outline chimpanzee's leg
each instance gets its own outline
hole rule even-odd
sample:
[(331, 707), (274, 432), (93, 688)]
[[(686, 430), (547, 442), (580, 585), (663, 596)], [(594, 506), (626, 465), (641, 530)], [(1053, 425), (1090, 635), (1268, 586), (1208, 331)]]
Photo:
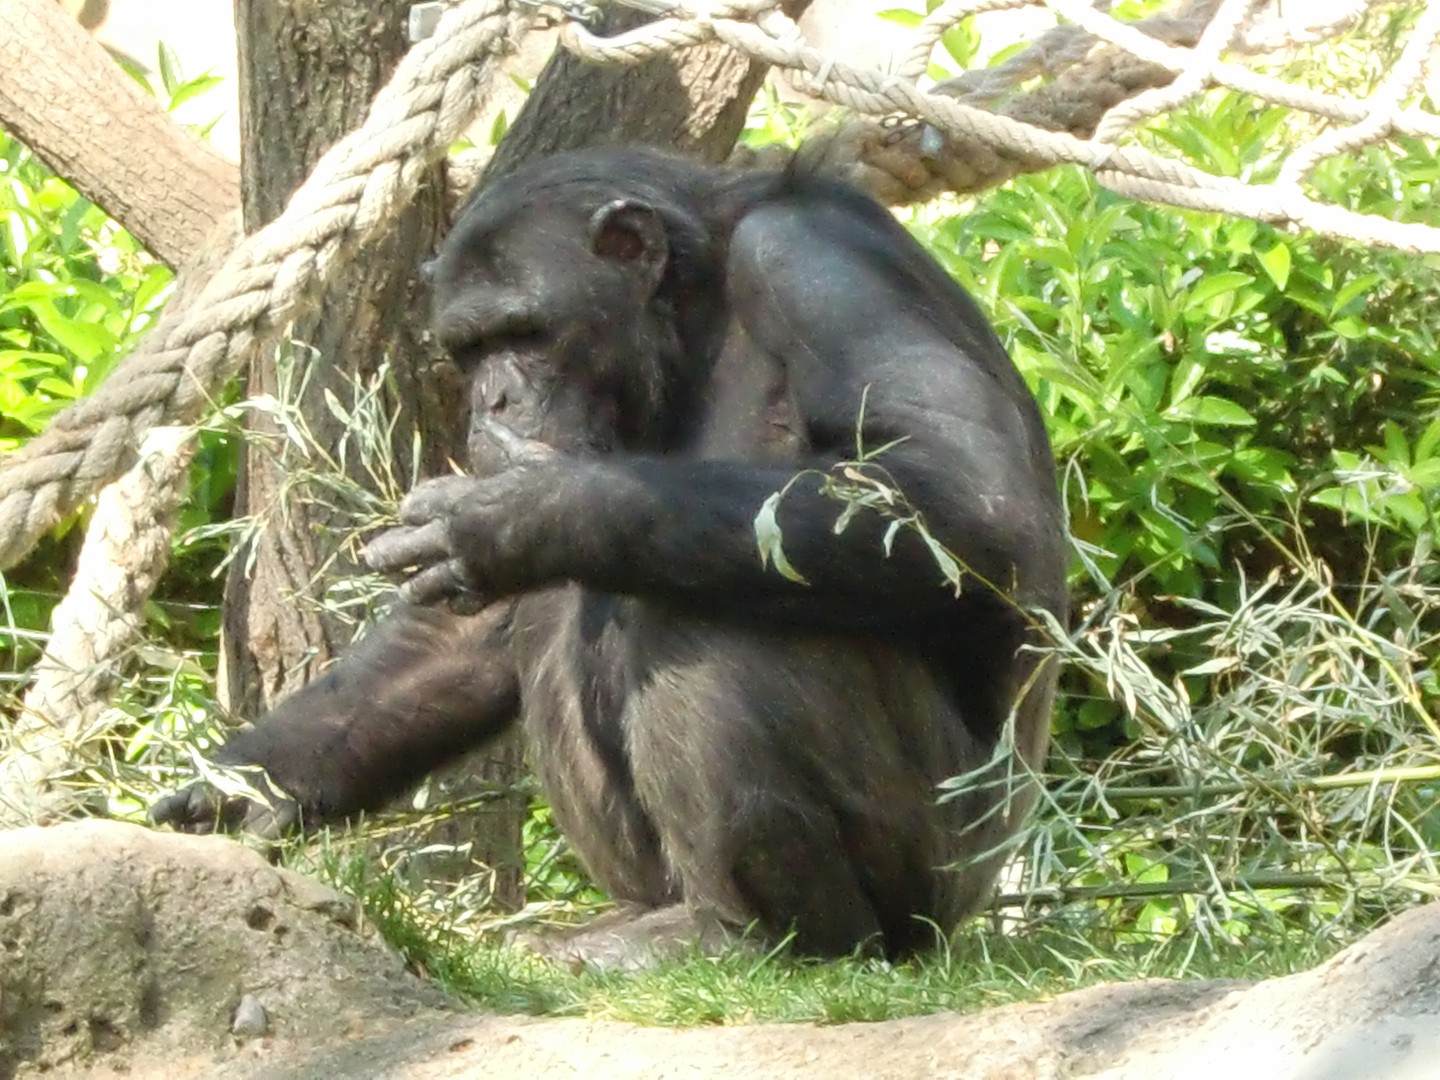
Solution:
[(688, 906), (741, 928), (754, 921), (772, 941), (794, 930), (797, 949), (810, 954), (843, 955), (866, 943), (894, 954), (912, 947), (923, 919), (943, 920), (945, 832), (934, 784), (971, 763), (979, 753), (943, 696), (932, 686), (923, 663), (874, 647), (782, 634), (769, 636), (691, 622), (646, 634), (647, 652), (666, 678), (651, 681), (626, 713), (636, 791), (653, 819)]

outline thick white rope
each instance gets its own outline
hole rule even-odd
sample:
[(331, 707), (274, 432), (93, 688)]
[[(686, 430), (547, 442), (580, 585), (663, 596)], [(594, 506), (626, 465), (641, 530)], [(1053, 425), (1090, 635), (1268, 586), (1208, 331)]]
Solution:
[[(565, 47), (597, 63), (635, 64), (672, 49), (716, 38), (773, 66), (804, 74), (808, 92), (864, 114), (899, 114), (923, 121), (945, 135), (979, 140), (1005, 155), (1033, 164), (1077, 163), (1094, 170), (1108, 186), (1129, 195), (1191, 208), (1202, 207), (1415, 253), (1440, 253), (1440, 229), (1421, 223), (1401, 223), (1319, 202), (1306, 194), (1297, 181), (1323, 157), (1377, 141), (1390, 132), (1440, 133), (1440, 119), (1400, 104), (1418, 82), (1436, 39), (1440, 0), (1430, 1), (1394, 72), (1374, 100), (1364, 102), (1306, 92), (1218, 59), (1236, 36), (1251, 6), (1246, 0), (1225, 0), (1196, 49), (1170, 46), (1078, 0), (1039, 0), (1095, 37), (1181, 74), (1179, 82), (1107, 116), (1102, 135), (1089, 139), (1046, 130), (919, 87), (915, 79), (842, 63), (806, 44), (792, 22), (767, 0), (721, 0), (711, 4), (695, 1), (650, 24), (606, 39), (571, 22), (561, 35)], [(1324, 115), (1342, 115), (1356, 122), (1343, 134), (1330, 132), (1314, 141), (1300, 160), (1274, 184), (1246, 185), (1137, 146), (1115, 144), (1130, 125), (1152, 115), (1165, 101), (1182, 102), (1215, 84), (1231, 85), (1263, 98), (1284, 96), (1284, 103)], [(946, 8), (957, 20), (986, 4), (957, 0)], [(945, 29), (937, 23), (925, 27), (927, 37)]]

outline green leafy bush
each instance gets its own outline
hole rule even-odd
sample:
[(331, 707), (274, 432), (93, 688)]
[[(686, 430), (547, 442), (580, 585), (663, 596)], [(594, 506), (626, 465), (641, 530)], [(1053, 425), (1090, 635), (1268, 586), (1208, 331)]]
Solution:
[(1423, 260), (1281, 233), (1250, 221), (1143, 206), (1114, 196), (1079, 169), (1062, 169), (1018, 181), (984, 198), (973, 212), (917, 228), (955, 277), (981, 296), (1043, 403), (1057, 457), (1065, 469), (1074, 530), (1098, 583), (1133, 579), (1144, 594), (1226, 599), (1226, 565), (1237, 560), (1261, 573), (1284, 559), (1269, 533), (1299, 530), (1347, 573), (1368, 563), (1368, 536), (1353, 519), (1385, 529), (1391, 561), (1433, 532), (1440, 435), (1440, 355), (1430, 346), (1440, 275)]
[(12, 448), (42, 429), (57, 410), (94, 389), (131, 348), (154, 318), (173, 278), (167, 268), (151, 259), (128, 233), (52, 174), (19, 143), (0, 132), (0, 320), (0, 452)]
[[(130, 235), (54, 175), (23, 146), (0, 131), (0, 457), (43, 429), (57, 412), (101, 383), (154, 319), (167, 294), (173, 275), (149, 257)], [(4, 598), (5, 620), (16, 632), (0, 638), (0, 655), (10, 653), (10, 669), (17, 673), (34, 654), (34, 634), (47, 624), (49, 612), (63, 587), (63, 552), (53, 548), (41, 551), (10, 579)]]
[[(1244, 220), (1138, 204), (1110, 193), (1085, 171), (1069, 168), (1021, 178), (960, 208), (929, 208), (911, 221), (916, 235), (983, 304), (1043, 405), (1061, 471), (1073, 527), (1075, 617), (1059, 648), (1067, 660), (1057, 721), (1051, 809), (1031, 836), (1023, 895), (1067, 910), (1139, 941), (1195, 931), (1218, 940), (1289, 928), (1342, 937), (1429, 890), (1426, 877), (1440, 847), (1431, 807), (1440, 770), (1436, 653), (1440, 592), (1433, 560), (1440, 465), (1440, 261), (1294, 233)], [(1144, 136), (1244, 180), (1269, 180), (1308, 127), (1303, 119), (1220, 90), (1153, 125)], [(1321, 196), (1352, 209), (1432, 223), (1436, 148), (1407, 139), (1322, 163), (1310, 180)]]

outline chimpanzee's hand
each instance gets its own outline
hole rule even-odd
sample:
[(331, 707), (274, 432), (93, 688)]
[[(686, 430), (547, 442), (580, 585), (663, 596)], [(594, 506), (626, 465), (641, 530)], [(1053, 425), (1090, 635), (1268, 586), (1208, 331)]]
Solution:
[(451, 599), (481, 597), (479, 576), (471, 573), (452, 537), (452, 524), (466, 506), (486, 499), (487, 493), (495, 493), (496, 481), (514, 476), (510, 471), (485, 482), (461, 475), (425, 480), (408, 494), (399, 509), (402, 525), (382, 533), (364, 548), (363, 559), (372, 570), (393, 574), (412, 574), (401, 587), (401, 595), (406, 601), (423, 605)]
[(197, 834), (244, 831), (265, 839), (276, 839), (295, 828), (300, 821), (300, 808), (297, 802), (282, 793), (261, 776), (246, 777), (250, 784), (264, 799), (258, 800), (238, 791), (227, 793), (208, 781), (197, 781), (157, 801), (150, 809), (150, 817), (157, 824), (169, 824), (178, 831)]
[(367, 566), (381, 572), (410, 575), (400, 590), (404, 600), (421, 605), (446, 600), (488, 601), (526, 589), (544, 577), (536, 545), (544, 528), (544, 504), (554, 501), (561, 487), (574, 480), (581, 466), (541, 443), (521, 438), (497, 423), (487, 425), (487, 438), (504, 447), (510, 467), (484, 479), (453, 475), (422, 482), (406, 497), (399, 508), (402, 525), (380, 535), (364, 549)]

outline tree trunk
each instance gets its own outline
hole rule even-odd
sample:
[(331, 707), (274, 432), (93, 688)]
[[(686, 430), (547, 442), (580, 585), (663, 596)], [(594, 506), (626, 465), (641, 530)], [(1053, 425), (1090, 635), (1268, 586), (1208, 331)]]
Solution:
[[(724, 161), (742, 130), (752, 101), (769, 68), (715, 42), (657, 57), (635, 67), (603, 67), (590, 64), (559, 48), (538, 79), (535, 88), (485, 170), (482, 183), (509, 172), (527, 160), (565, 150), (590, 146), (635, 143), (686, 151), (713, 162)], [(608, 35), (641, 25), (651, 17), (612, 6), (606, 8), (597, 30)], [(783, 8), (797, 18), (811, 0), (790, 0)]]
[[(361, 0), (237, 0), (236, 13), (241, 85), (242, 189), (247, 232), (273, 219), (325, 150), (358, 122), (406, 49), (404, 6)], [(393, 454), (407, 463), (414, 434), (422, 439), (426, 473), (438, 473), (448, 457), (464, 460), (459, 375), (427, 343), (425, 298), (414, 273), (442, 233), (442, 176), (436, 179), (408, 208), (385, 241), (372, 248), (329, 287), (316, 313), (292, 327), (294, 373), (289, 391), (316, 442), (333, 452), (347, 432), (324, 402), (327, 389), (344, 404), (352, 400), (354, 380), (367, 378), (388, 360), (397, 392)], [(320, 571), (333, 576), (337, 542), (349, 524), (303, 487), (292, 492), (296, 467), (276, 455), (273, 422), (258, 417), (241, 472), (236, 512), (266, 521), (251, 550), (237, 558), (227, 584), (224, 664), (229, 706), (252, 718), (321, 671), (352, 640), (352, 627), (319, 609)], [(413, 840), (414, 846), (470, 843), (470, 857), (497, 869), (497, 901), (514, 906), (521, 900), (519, 832), (525, 809), (522, 797), (486, 802), (484, 811), (462, 820), (450, 819)], [(438, 779), (440, 802), (512, 785), (521, 772), (519, 740), (510, 739)], [(273, 354), (255, 361), (248, 376), (247, 394), (282, 396), (282, 376)], [(417, 872), (449, 876), (469, 870), (469, 858), (422, 860)]]
[[(357, 123), (405, 50), (402, 20), (393, 7), (362, 0), (236, 0), (241, 93), (242, 193), (247, 233), (275, 218), (324, 150)], [(453, 388), (445, 395), (437, 385), (438, 358), (425, 343), (424, 308), (414, 270), (434, 244), (442, 228), (438, 180), (410, 206), (386, 241), (352, 266), (328, 289), (316, 313), (293, 326), (288, 335), (295, 348), (296, 380), (309, 379), (298, 407), (320, 445), (335, 448), (345, 430), (323, 401), (326, 389), (345, 402), (352, 396), (346, 381), (370, 376), (385, 360), (391, 362), (399, 388), (402, 421), (395, 435), (396, 452), (407, 455), (412, 434), (418, 430), (436, 461), (463, 444)], [(227, 685), (231, 707), (250, 716), (305, 683), (349, 642), (349, 629), (295, 598), (315, 597), (314, 576), (333, 552), (332, 515), (313, 503), (281, 499), (292, 476), (277, 470), (272, 452), (253, 439), (244, 461), (237, 514), (252, 514), (269, 525), (255, 542), (251, 573), (232, 573), (227, 600)], [(263, 356), (248, 374), (247, 394), (280, 396), (282, 387), (274, 356)], [(274, 435), (274, 426), (261, 417), (253, 425), (261, 435)]]

